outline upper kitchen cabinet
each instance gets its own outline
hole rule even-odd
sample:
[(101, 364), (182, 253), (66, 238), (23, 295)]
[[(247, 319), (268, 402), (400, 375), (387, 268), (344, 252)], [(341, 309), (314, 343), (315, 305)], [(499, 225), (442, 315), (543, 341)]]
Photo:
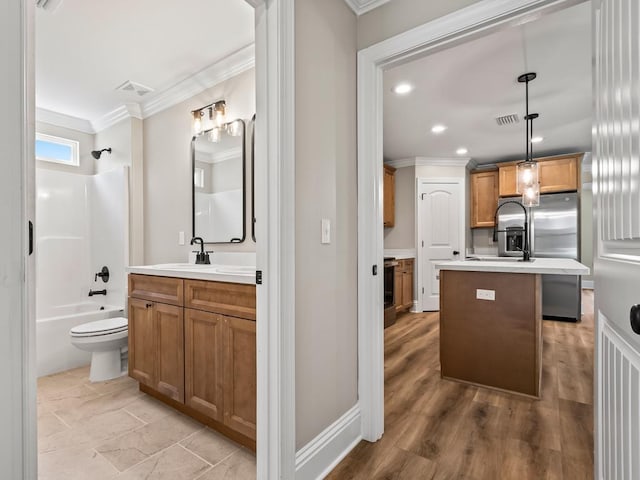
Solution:
[(384, 177), (383, 190), (383, 219), (384, 227), (393, 227), (395, 223), (395, 168), (384, 164), (384, 172), (383, 179)]
[[(578, 181), (579, 164), (582, 154), (567, 155), (547, 158), (542, 158), (536, 159), (539, 164), (539, 172), (540, 194), (574, 191), (578, 189)], [(503, 164), (499, 164), (499, 192), (501, 197), (516, 196), (520, 195), (516, 192), (517, 176), (517, 162), (510, 162)]]
[(498, 204), (499, 184), (499, 174), (498, 170), (475, 172), (471, 173), (471, 228), (490, 227), (494, 227), (494, 214)]

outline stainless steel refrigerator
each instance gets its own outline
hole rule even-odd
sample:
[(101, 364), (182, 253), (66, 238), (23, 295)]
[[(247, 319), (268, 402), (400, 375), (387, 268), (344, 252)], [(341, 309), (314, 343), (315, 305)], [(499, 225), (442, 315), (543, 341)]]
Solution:
[[(540, 196), (540, 205), (530, 209), (530, 232), (532, 257), (562, 258), (579, 259), (579, 198), (576, 192), (571, 193), (545, 194)], [(567, 275), (542, 275), (542, 290), (543, 318), (576, 321), (581, 318), (581, 282), (579, 276)], [(498, 231), (504, 231), (498, 234), (499, 256), (522, 256), (520, 250), (523, 243), (524, 212), (516, 205), (506, 205), (498, 212)], [(505, 198), (500, 200), (499, 204), (519, 199)]]

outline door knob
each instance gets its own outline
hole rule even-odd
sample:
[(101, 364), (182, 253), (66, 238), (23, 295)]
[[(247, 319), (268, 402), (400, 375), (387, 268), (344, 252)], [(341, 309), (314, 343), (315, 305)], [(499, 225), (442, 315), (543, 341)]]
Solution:
[(630, 310), (630, 322), (633, 332), (640, 335), (640, 304), (635, 304), (637, 305), (632, 306)]

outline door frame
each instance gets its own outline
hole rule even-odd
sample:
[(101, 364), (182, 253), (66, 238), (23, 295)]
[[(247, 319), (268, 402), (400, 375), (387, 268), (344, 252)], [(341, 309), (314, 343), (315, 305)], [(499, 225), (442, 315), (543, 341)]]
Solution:
[(515, 25), (564, 8), (581, 3), (586, 0), (483, 0), (359, 51), (357, 61), (358, 211), (358, 389), (362, 420), (362, 438), (369, 441), (377, 441), (384, 433), (384, 348), (383, 325), (383, 278), (374, 273), (383, 263), (382, 173), (383, 165), (383, 71), (411, 60), (511, 25)]
[[(295, 475), (295, 220), (295, 139), (291, 132), (295, 132), (294, 0), (246, 0), (255, 10), (256, 46), (256, 146), (256, 161), (257, 231), (257, 269), (263, 271), (263, 283), (257, 287), (257, 478), (292, 480)], [(15, 478), (35, 479), (37, 470), (35, 327), (33, 257), (24, 256), (27, 243), (26, 230), (13, 227), (6, 236), (7, 246), (22, 245), (21, 277), (24, 291), (7, 308), (12, 312), (8, 321), (13, 348), (6, 352), (8, 372), (2, 378), (12, 393), (6, 413), (14, 418), (2, 438), (10, 438), (14, 449), (5, 468)], [(2, 197), (20, 209), (21, 224), (33, 219), (35, 161), (34, 157), (35, 107), (34, 31), (35, 3), (31, 0), (12, 2), (6, 19), (0, 19), (6, 33), (17, 40), (2, 60), (8, 65), (21, 65), (7, 92), (9, 98), (18, 99), (7, 106), (7, 130), (7, 150), (17, 160), (11, 174), (18, 172), (21, 180)], [(17, 191), (23, 200), (16, 205)], [(7, 253), (12, 255), (17, 252), (7, 249)]]
[(426, 311), (424, 309), (422, 289), (424, 287), (423, 276), (424, 263), (422, 241), (424, 240), (422, 232), (423, 204), (420, 191), (422, 184), (456, 184), (460, 190), (459, 219), (459, 250), (462, 255), (465, 250), (466, 240), (466, 224), (465, 217), (467, 201), (467, 196), (465, 190), (466, 182), (464, 178), (454, 177), (417, 177), (416, 182), (416, 264), (415, 269), (417, 277), (416, 285), (418, 298), (418, 312)]

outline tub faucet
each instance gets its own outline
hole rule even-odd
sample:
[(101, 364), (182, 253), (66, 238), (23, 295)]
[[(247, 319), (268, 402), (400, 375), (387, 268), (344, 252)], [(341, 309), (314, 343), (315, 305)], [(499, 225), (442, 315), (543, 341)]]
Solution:
[(88, 296), (91, 297), (95, 295), (107, 295), (107, 291), (106, 289), (100, 290), (94, 290), (90, 289)]

